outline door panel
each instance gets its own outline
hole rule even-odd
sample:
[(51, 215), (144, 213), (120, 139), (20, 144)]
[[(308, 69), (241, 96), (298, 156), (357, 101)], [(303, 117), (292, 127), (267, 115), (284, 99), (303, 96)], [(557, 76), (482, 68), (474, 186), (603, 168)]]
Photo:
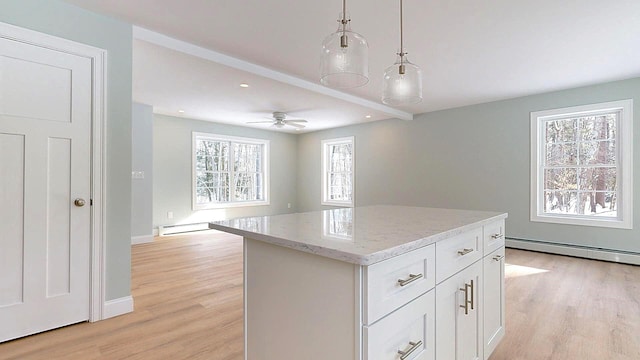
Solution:
[[(71, 109), (68, 105), (70, 104), (72, 91), (72, 71), (66, 67), (58, 54), (53, 54), (55, 59), (44, 59), (40, 56), (34, 57), (33, 60), (24, 57), (35, 51), (30, 50), (24, 51), (28, 44), (18, 48), (15, 41), (0, 39), (0, 47), (7, 47), (0, 58), (0, 68), (2, 68), (2, 82), (0, 82), (0, 114), (27, 118), (67, 122), (71, 122)], [(44, 61), (49, 63), (40, 63)]]
[(24, 135), (0, 134), (0, 182), (0, 219), (3, 219), (0, 234), (0, 242), (2, 246), (0, 253), (0, 274), (4, 274), (0, 279), (0, 307), (23, 302), (23, 258), (24, 236), (23, 232), (24, 224), (24, 193), (23, 189), (24, 173)]
[(72, 202), (70, 189), (71, 175), (71, 144), (70, 139), (48, 138), (49, 146), (48, 152), (49, 156), (47, 173), (49, 180), (47, 184), (47, 211), (49, 215), (47, 227), (47, 297), (70, 293), (70, 263), (71, 259), (70, 252), (71, 248), (70, 239), (70, 215), (69, 206)]
[[(11, 339), (89, 319), (90, 229), (90, 186), (92, 79), (92, 66), (91, 59), (12, 40), (0, 39), (0, 152), (1, 188), (0, 228), (9, 230), (0, 234), (0, 306), (0, 341)], [(88, 205), (78, 208), (72, 201), (76, 198), (84, 198)]]

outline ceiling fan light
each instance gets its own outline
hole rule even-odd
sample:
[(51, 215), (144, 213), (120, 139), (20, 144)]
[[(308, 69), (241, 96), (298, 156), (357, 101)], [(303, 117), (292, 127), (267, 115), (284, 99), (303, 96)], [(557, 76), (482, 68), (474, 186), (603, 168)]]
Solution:
[[(359, 87), (367, 84), (369, 80), (368, 61), (368, 44), (366, 39), (361, 35), (355, 32), (351, 31), (348, 19), (343, 26), (342, 20), (337, 20), (340, 24), (338, 30), (325, 38), (322, 44), (322, 49), (320, 66), (321, 74), (320, 81), (323, 85), (335, 88), (350, 88)], [(339, 17), (342, 19), (342, 13)]]
[[(416, 65), (408, 61), (405, 55), (403, 61), (401, 56), (398, 56), (396, 62), (385, 70), (383, 78), (383, 87), (382, 102), (387, 105), (396, 106), (418, 103), (422, 101), (422, 73), (420, 68)], [(404, 74), (401, 73), (401, 65), (403, 68)]]

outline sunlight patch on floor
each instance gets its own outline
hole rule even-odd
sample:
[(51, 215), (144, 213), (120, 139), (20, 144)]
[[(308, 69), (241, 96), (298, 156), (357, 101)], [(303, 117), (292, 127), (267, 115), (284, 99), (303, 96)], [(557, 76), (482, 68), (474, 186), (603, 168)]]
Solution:
[(505, 267), (505, 278), (511, 278), (529, 275), (544, 273), (548, 272), (549, 270), (517, 265), (507, 263)]

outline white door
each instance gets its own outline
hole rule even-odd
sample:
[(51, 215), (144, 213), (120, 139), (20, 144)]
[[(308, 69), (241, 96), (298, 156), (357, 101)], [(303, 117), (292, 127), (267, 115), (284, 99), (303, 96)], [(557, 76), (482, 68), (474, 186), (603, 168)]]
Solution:
[[(12, 40), (0, 39), (0, 342), (11, 339), (83, 321), (89, 320), (90, 278), (90, 166), (92, 79), (91, 59)], [(74, 199), (85, 199), (86, 205), (76, 204)]]

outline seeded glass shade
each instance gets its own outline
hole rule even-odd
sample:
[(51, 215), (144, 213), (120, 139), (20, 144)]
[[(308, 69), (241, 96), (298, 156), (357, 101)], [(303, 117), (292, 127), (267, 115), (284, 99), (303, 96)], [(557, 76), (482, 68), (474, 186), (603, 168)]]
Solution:
[[(366, 39), (356, 32), (351, 31), (349, 26), (344, 32), (341, 25), (336, 32), (331, 34), (325, 38), (322, 44), (321, 65), (321, 76), (320, 80), (323, 85), (335, 88), (352, 88), (362, 86), (368, 83), (368, 45)], [(346, 35), (346, 47), (341, 46), (341, 37)]]
[[(412, 104), (422, 101), (422, 76), (421, 69), (416, 65), (410, 62), (404, 56), (404, 62), (399, 55), (396, 62), (385, 70), (383, 81), (383, 88), (382, 103), (393, 106)], [(400, 74), (400, 66), (404, 64), (404, 74)]]

